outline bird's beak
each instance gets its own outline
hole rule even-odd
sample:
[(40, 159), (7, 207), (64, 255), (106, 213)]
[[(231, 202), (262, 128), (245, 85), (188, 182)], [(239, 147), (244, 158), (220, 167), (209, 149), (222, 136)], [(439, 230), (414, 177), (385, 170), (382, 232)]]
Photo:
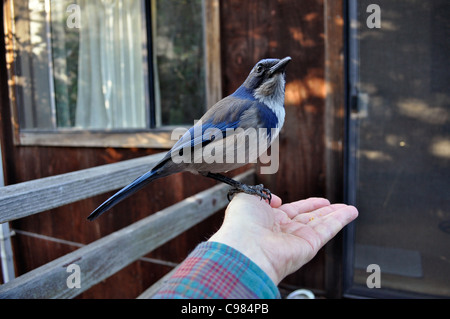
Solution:
[(269, 72), (270, 76), (276, 73), (283, 72), (284, 72), (285, 69), (288, 63), (291, 61), (291, 57), (286, 57), (282, 59), (275, 65), (270, 68)]

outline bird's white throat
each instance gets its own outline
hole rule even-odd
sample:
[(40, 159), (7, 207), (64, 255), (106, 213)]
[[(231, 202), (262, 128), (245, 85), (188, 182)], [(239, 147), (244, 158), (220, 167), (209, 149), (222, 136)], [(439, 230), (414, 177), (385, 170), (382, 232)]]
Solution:
[(278, 121), (277, 126), (278, 129), (281, 129), (284, 123), (285, 115), (284, 101), (285, 97), (285, 79), (284, 74), (275, 74), (270, 80), (265, 82), (258, 88), (254, 91), (254, 96), (259, 102), (263, 103), (273, 111), (277, 117)]

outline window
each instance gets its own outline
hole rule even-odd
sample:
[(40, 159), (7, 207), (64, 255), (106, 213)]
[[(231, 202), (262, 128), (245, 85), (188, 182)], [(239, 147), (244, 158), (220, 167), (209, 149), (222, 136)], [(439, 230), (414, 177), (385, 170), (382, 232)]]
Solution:
[(206, 2), (201, 1), (159, 0), (148, 1), (140, 0), (9, 0), (9, 12), (5, 14), (9, 42), (11, 91), (14, 119), (19, 124), (15, 131), (16, 142), (20, 144), (83, 144), (83, 135), (88, 145), (109, 146), (137, 146), (127, 136), (125, 145), (120, 136), (131, 134), (136, 138), (140, 136), (146, 146), (170, 146), (170, 142), (161, 142), (161, 136), (167, 141), (166, 127), (176, 125), (190, 125), (204, 113), (208, 102), (207, 83), (208, 75), (206, 71), (208, 63), (219, 63), (218, 59), (206, 61), (205, 25), (211, 18), (204, 19)]

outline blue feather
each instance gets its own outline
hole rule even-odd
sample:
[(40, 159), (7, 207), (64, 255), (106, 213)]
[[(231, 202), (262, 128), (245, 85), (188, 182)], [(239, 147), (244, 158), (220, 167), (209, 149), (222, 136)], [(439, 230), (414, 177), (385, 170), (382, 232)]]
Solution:
[(261, 103), (259, 103), (258, 108), (258, 112), (262, 128), (266, 128), (269, 141), (271, 140), (272, 133), (271, 129), (275, 129), (277, 127), (278, 123), (278, 119), (273, 111), (268, 107)]
[(178, 141), (172, 148), (171, 152), (168, 153), (163, 160), (170, 158), (172, 153), (180, 153), (187, 148), (190, 148), (192, 152), (196, 147), (200, 145), (204, 147), (218, 137), (212, 138), (213, 133), (217, 132), (218, 129), (222, 134), (221, 138), (225, 138), (227, 133), (227, 129), (235, 129), (240, 126), (238, 121), (232, 122), (226, 122), (214, 123), (211, 119), (199, 126), (198, 124), (188, 130)]
[(230, 95), (236, 98), (241, 99), (253, 101), (257, 100), (253, 97), (252, 90), (251, 90), (242, 85), (232, 94)]
[(131, 183), (122, 189), (102, 204), (89, 215), (88, 218), (91, 221), (97, 218), (106, 211), (121, 201), (135, 193), (141, 189), (149, 183), (154, 180), (164, 176), (157, 171), (156, 170), (152, 170), (137, 178)]
[[(257, 116), (258, 116), (261, 128), (266, 128), (269, 141), (271, 140), (271, 129), (275, 129), (278, 124), (278, 119), (273, 111), (263, 103), (257, 101), (253, 95), (252, 90), (242, 85), (230, 96), (232, 96), (238, 99), (245, 100), (240, 103), (241, 113), (246, 110), (250, 107), (255, 107)], [(253, 101), (257, 103), (249, 103), (246, 101)], [(242, 108), (243, 104), (247, 104), (247, 107), (243, 107)], [(266, 59), (270, 62), (271, 59)], [(265, 60), (262, 62), (267, 62)]]

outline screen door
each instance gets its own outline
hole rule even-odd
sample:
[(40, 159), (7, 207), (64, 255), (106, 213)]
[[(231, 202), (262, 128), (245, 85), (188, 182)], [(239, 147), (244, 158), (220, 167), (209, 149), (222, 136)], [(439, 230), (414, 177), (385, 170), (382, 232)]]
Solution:
[(419, 1), (413, 0), (348, 1), (348, 119), (347, 200), (358, 208), (360, 215), (347, 232), (346, 251), (345, 282), (347, 295), (384, 297), (427, 296), (450, 297), (450, 0)]

